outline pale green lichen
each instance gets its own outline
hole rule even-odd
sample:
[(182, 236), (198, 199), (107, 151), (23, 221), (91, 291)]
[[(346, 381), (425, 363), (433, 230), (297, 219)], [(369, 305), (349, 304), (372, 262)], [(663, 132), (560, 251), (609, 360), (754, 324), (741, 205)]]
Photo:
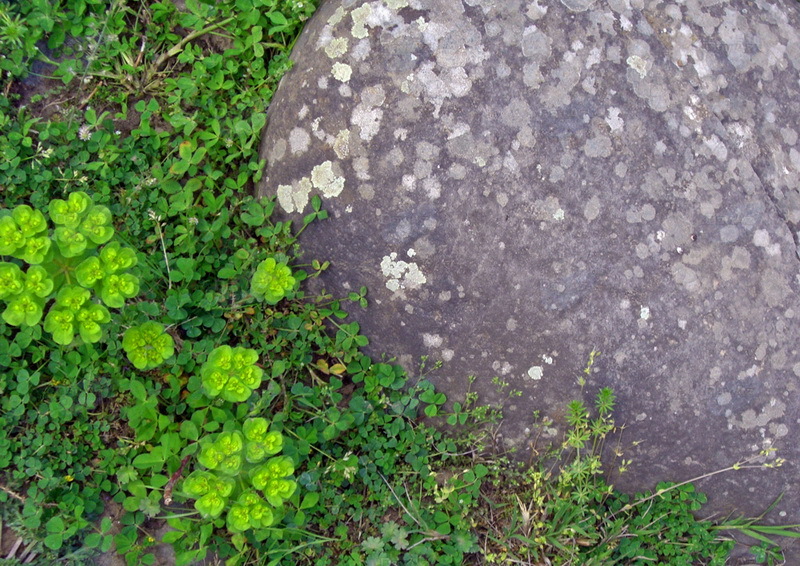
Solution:
[(406, 80), (401, 82), (400, 89), (404, 94), (411, 94), (412, 90), (411, 82), (412, 84), (415, 80), (414, 73), (407, 75)]
[(543, 366), (533, 366), (527, 370), (527, 374), (531, 379), (537, 381), (542, 379), (543, 373)]
[(396, 10), (409, 6), (408, 0), (383, 0), (388, 8)]
[(372, 14), (372, 9), (369, 4), (365, 4), (360, 7), (352, 11), (351, 16), (353, 23), (351, 31), (352, 36), (358, 39), (363, 39), (368, 37), (368, 31), (366, 28), (366, 20)]
[(642, 79), (646, 77), (648, 73), (648, 65), (646, 60), (641, 57), (637, 55), (632, 55), (626, 59), (626, 63), (637, 72)]
[(342, 82), (347, 82), (350, 80), (352, 73), (352, 68), (347, 64), (338, 62), (333, 64), (332, 69), (332, 74), (334, 78)]
[(333, 149), (339, 159), (344, 159), (348, 157), (350, 153), (350, 129), (344, 129), (339, 131), (333, 143)]
[(336, 175), (333, 170), (333, 165), (331, 161), (326, 161), (321, 164), (313, 168), (311, 175), (311, 183), (327, 198), (337, 197), (342, 191), (344, 187), (344, 178)]
[(277, 190), (277, 200), (286, 213), (296, 212), (301, 213), (307, 205), (309, 201), (309, 196), (312, 189), (312, 183), (306, 176), (292, 185), (280, 185)]
[(427, 279), (415, 262), (406, 262), (401, 260), (397, 260), (397, 253), (393, 252), (389, 255), (383, 257), (380, 265), (382, 273), (387, 278), (386, 287), (392, 291), (398, 291), (402, 289), (415, 289), (426, 283)]
[(346, 53), (348, 46), (348, 39), (345, 37), (340, 37), (331, 40), (329, 44), (325, 48), (325, 52), (329, 58), (334, 58), (339, 57)]
[(341, 22), (344, 17), (346, 12), (345, 12), (344, 8), (340, 6), (334, 12), (328, 20), (328, 25), (334, 26), (340, 22)]

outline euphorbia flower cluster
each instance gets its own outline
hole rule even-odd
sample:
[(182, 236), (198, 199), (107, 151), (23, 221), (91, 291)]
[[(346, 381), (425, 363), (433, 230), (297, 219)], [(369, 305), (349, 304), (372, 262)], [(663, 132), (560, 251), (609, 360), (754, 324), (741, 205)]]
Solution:
[[(121, 247), (118, 242), (110, 242), (114, 235), (111, 212), (106, 207), (94, 204), (85, 192), (73, 192), (66, 200), (54, 199), (49, 204), (47, 213), (54, 226), (51, 233), (44, 213), (23, 204), (11, 210), (0, 210), (0, 255), (9, 258), (0, 262), (0, 301), (7, 303), (1, 317), (8, 324), (14, 326), (35, 326), (44, 318), (44, 329), (50, 333), (56, 343), (64, 345), (71, 343), (77, 334), (85, 342), (98, 342), (102, 336), (101, 325), (111, 320), (107, 307), (120, 308), (139, 291), (139, 280), (126, 272), (138, 262), (133, 250)], [(51, 299), (55, 299), (45, 317), (45, 309)], [(92, 301), (92, 290), (100, 301)]]

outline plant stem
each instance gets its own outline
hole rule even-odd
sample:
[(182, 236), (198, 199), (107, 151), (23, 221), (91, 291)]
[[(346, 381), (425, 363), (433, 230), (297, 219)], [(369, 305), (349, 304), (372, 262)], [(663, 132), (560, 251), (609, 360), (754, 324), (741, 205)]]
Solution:
[(612, 519), (619, 513), (625, 513), (634, 507), (660, 496), (682, 486), (706, 479), (725, 472), (734, 471), (751, 468), (762, 468), (764, 465), (746, 465), (758, 457), (757, 456), (738, 462), (730, 466), (689, 479), (658, 490), (649, 496), (628, 504), (621, 508), (618, 512), (611, 514), (609, 518)]
[(19, 501), (24, 503), (26, 499), (26, 497), (19, 494), (1, 484), (0, 485), (0, 490), (8, 494)]
[(232, 16), (202, 29), (191, 33), (185, 37), (178, 43), (165, 53), (158, 57), (154, 63), (151, 70), (148, 74), (148, 79), (157, 72), (166, 62), (170, 58), (180, 53), (189, 42), (199, 37), (226, 25), (236, 18)]

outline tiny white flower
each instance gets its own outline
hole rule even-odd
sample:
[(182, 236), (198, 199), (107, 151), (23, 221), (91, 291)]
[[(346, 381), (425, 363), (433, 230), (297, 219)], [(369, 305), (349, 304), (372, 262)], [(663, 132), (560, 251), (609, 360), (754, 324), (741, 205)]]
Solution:
[(79, 138), (84, 141), (88, 141), (90, 139), (91, 135), (91, 130), (90, 126), (86, 125), (84, 125), (79, 128), (78, 135)]

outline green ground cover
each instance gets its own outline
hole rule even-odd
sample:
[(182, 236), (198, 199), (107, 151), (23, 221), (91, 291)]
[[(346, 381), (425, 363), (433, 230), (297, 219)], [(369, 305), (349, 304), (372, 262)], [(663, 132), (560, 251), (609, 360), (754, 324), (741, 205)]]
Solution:
[[(555, 442), (535, 446), (540, 457), (526, 464), (498, 451), (493, 439), (503, 408), (481, 405), (475, 393), (449, 402), (433, 386), (438, 368), (421, 366), (413, 376), (386, 360), (372, 360), (359, 350), (369, 342), (345, 310), (367, 308), (366, 288), (344, 297), (307, 293), (305, 282), (326, 270), (324, 258), (306, 258), (296, 242), (305, 225), (327, 219), (318, 199), (300, 227), (273, 219), (274, 201), (251, 197), (263, 166), (257, 151), (271, 93), (291, 64), (287, 55), (316, 2), (295, 0), (152, 1), (34, 0), (0, 3), (0, 189), (0, 369), (0, 507), (2, 564), (21, 564), (7, 546), (19, 538), (38, 563), (93, 564), (98, 554), (114, 550), (130, 564), (154, 564), (156, 545), (171, 544), (177, 565), (212, 557), (224, 564), (723, 564), (734, 543), (723, 527), (755, 536), (754, 560), (774, 564), (781, 554), (768, 537), (791, 532), (739, 519), (717, 524), (694, 517), (706, 499), (690, 483), (658, 485), (652, 493), (624, 496), (607, 483), (599, 456), (614, 433), (613, 392), (593, 386), (591, 361), (580, 379), (590, 403), (575, 401), (567, 407), (567, 433)], [(119, 526), (102, 513), (112, 505), (121, 510)], [(761, 460), (734, 464), (731, 469), (767, 466)], [(620, 454), (616, 472), (628, 464)]]

